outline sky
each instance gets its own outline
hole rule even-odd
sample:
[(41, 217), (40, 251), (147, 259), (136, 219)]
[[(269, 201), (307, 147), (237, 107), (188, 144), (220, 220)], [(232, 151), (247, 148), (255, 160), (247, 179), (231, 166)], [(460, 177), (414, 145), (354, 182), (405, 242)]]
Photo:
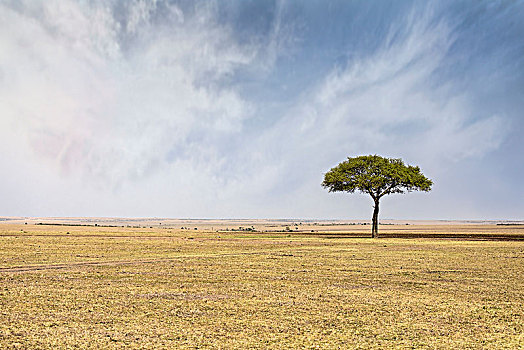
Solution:
[(432, 192), (389, 195), (381, 201), (381, 219), (524, 219), (524, 1), (266, 1), (258, 0), (218, 1), (142, 1), (0, 0), (0, 216), (93, 216), (116, 217), (369, 219), (373, 203), (366, 194), (328, 193), (321, 185), (324, 173), (348, 157), (371, 154), (403, 159), (406, 164), (418, 165), (434, 183)]

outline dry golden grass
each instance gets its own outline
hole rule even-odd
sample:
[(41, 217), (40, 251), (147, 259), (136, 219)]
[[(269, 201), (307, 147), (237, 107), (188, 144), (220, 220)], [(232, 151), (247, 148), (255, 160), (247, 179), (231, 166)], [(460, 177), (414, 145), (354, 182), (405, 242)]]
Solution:
[[(355, 238), (369, 231), (369, 226), (331, 225), (311, 233), (308, 227), (300, 227), (298, 232), (216, 232), (155, 227), (151, 228), (12, 225), (3, 224), (0, 229), (0, 348), (237, 348), (363, 348), (503, 348), (512, 349), (524, 347), (524, 241), (518, 238), (524, 234), (524, 226), (466, 225), (438, 225), (383, 226), (381, 239)], [(402, 237), (450, 233), (454, 239), (398, 238)], [(478, 240), (492, 236), (498, 240)], [(499, 240), (503, 235), (513, 241)]]

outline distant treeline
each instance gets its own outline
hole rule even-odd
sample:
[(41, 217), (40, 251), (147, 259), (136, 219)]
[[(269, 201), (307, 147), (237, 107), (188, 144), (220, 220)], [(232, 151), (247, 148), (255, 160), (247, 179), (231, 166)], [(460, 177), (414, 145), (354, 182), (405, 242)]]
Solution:
[(52, 223), (36, 223), (36, 225), (40, 225), (59, 226), (75, 226), (94, 227), (123, 227), (125, 226), (109, 225), (90, 224), (76, 224)]

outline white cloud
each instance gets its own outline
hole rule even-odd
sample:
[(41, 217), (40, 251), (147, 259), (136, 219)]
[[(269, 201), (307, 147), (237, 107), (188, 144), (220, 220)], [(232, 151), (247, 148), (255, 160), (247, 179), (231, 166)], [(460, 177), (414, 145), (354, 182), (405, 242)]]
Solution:
[[(42, 161), (72, 176), (83, 178), (86, 183), (105, 188), (116, 188), (124, 182), (145, 176), (156, 168), (169, 169), (168, 163), (190, 156), (196, 168), (208, 167), (210, 163), (220, 163), (222, 156), (218, 150), (221, 140), (241, 131), (243, 120), (249, 117), (252, 107), (231, 87), (221, 84), (221, 80), (240, 66), (248, 64), (254, 57), (253, 48), (237, 46), (229, 29), (217, 23), (212, 8), (205, 7), (193, 17), (185, 16), (178, 7), (164, 2), (161, 15), (170, 17), (165, 22), (152, 20), (152, 14), (159, 8), (159, 2), (132, 1), (124, 3), (124, 19), (117, 20), (116, 10), (104, 2), (61, 1), (27, 2), (11, 7), (0, 5), (0, 65), (4, 73), (0, 82), (3, 96), (0, 106), (2, 121), (3, 148), (10, 149), (12, 140), (29, 144), (32, 151), (24, 156), (29, 161)], [(189, 141), (191, 137), (206, 138), (210, 144), (201, 147)]]

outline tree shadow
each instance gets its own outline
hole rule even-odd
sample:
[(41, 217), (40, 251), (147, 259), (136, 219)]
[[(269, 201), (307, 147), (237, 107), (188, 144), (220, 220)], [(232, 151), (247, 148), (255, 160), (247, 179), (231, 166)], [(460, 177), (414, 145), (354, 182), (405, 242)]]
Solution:
[[(518, 234), (504, 235), (506, 234), (475, 234), (433, 233), (379, 233), (378, 239), (390, 238), (409, 239), (443, 239), (456, 240), (479, 241), (524, 241), (524, 235)], [(316, 237), (332, 239), (363, 238), (371, 238), (371, 234), (354, 233), (302, 233), (302, 235), (306, 235), (312, 237)]]

